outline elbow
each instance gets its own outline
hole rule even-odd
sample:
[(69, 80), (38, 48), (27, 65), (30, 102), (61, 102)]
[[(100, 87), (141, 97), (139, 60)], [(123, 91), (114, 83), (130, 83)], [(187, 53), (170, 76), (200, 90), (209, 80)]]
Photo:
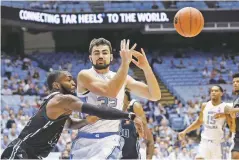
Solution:
[(106, 89), (104, 94), (106, 97), (115, 98), (116, 98), (118, 94), (118, 92), (113, 90), (110, 88), (108, 88), (107, 91)]
[(161, 98), (161, 94), (156, 94), (158, 95), (151, 96), (150, 99), (152, 101), (159, 101)]

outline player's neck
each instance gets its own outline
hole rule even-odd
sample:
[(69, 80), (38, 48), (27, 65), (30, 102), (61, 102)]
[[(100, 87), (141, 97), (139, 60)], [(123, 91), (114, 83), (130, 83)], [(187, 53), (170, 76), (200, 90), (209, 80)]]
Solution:
[(104, 74), (109, 72), (110, 71), (109, 67), (105, 69), (98, 70), (94, 68), (95, 71), (100, 74)]
[(213, 105), (213, 106), (217, 106), (217, 105), (221, 104), (221, 100), (213, 100), (211, 101)]

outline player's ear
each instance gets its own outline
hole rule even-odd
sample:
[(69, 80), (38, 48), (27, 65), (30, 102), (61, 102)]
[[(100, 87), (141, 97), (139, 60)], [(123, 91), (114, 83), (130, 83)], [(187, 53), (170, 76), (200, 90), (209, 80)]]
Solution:
[(53, 82), (53, 86), (52, 84), (53, 88), (58, 89), (60, 89), (60, 84), (57, 82)]
[(89, 54), (89, 58), (92, 63), (92, 56), (90, 55)]
[(113, 54), (110, 54), (110, 62), (114, 61), (113, 60)]

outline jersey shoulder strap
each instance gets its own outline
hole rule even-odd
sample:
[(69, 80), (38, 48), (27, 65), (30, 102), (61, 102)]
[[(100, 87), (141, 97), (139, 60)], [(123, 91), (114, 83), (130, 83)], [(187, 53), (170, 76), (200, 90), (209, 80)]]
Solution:
[(128, 111), (130, 112), (134, 112), (133, 106), (134, 108), (134, 103), (137, 102), (134, 98), (133, 101), (132, 99), (129, 105)]

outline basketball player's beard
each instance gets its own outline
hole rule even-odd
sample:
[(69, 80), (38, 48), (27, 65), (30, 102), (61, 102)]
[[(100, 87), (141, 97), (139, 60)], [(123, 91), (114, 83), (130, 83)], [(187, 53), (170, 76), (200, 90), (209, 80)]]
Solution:
[(76, 95), (76, 92), (75, 91), (71, 91), (67, 89), (62, 85), (61, 86), (61, 90), (63, 94), (67, 94)]
[(239, 90), (235, 90), (236, 95), (239, 95)]
[(101, 65), (95, 64), (92, 63), (93, 67), (98, 70), (102, 70), (108, 68), (109, 67), (111, 62), (108, 64)]

